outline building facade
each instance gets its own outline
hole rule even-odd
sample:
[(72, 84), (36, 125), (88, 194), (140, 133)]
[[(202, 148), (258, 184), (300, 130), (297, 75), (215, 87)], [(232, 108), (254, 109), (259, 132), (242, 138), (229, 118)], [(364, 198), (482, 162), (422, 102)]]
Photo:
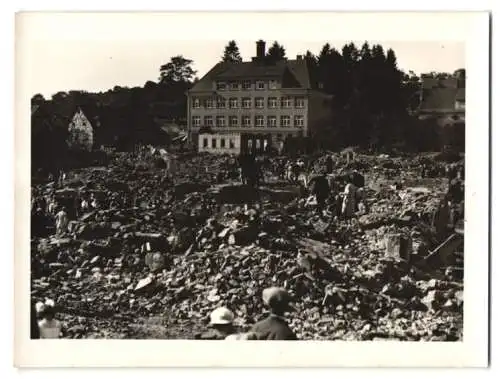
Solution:
[(310, 136), (312, 130), (317, 124), (327, 122), (331, 114), (331, 97), (325, 94), (313, 85), (306, 60), (299, 56), (294, 60), (282, 60), (271, 63), (265, 56), (265, 42), (257, 41), (257, 55), (250, 62), (230, 63), (218, 63), (188, 91), (188, 134), (191, 141), (199, 147), (203, 144), (198, 140), (200, 133), (214, 133), (218, 135), (231, 134), (240, 134), (241, 151), (262, 151), (269, 146), (275, 146), (288, 137), (303, 136)]

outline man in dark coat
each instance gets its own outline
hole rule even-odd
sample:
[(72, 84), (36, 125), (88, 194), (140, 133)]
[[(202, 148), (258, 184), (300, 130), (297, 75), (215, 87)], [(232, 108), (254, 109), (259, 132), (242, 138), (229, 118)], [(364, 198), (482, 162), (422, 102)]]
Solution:
[(258, 322), (251, 328), (250, 332), (255, 334), (259, 340), (298, 340), (296, 335), (288, 325), (284, 317), (285, 312), (295, 309), (290, 304), (291, 297), (285, 289), (277, 287), (271, 287), (263, 290), (262, 297), (265, 304), (270, 310), (270, 313), (268, 317)]
[(311, 194), (315, 196), (317, 201), (318, 207), (317, 206), (318, 213), (324, 209), (325, 203), (330, 193), (330, 188), (327, 177), (324, 175), (319, 175), (312, 178), (309, 182), (309, 186)]

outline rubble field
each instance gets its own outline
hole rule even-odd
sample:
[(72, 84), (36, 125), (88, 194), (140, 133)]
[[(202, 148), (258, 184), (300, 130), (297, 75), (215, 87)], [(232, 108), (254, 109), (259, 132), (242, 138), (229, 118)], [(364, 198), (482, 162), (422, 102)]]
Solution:
[[(329, 208), (319, 215), (315, 207), (306, 204), (302, 189), (279, 178), (273, 164), (266, 168), (265, 182), (257, 189), (240, 185), (229, 157), (189, 154), (179, 158), (174, 183), (163, 179), (163, 170), (155, 159), (116, 152), (108, 166), (79, 169), (69, 173), (63, 188), (55, 189), (58, 202), (67, 206), (71, 221), (67, 235), (57, 238), (52, 230), (45, 236), (31, 238), (32, 300), (54, 299), (58, 307), (58, 318), (66, 324), (68, 338), (168, 338), (189, 339), (206, 327), (209, 313), (218, 306), (228, 306), (235, 314), (237, 324), (244, 330), (263, 317), (262, 290), (269, 286), (283, 286), (293, 295), (298, 312), (286, 316), (300, 340), (375, 340), (379, 339), (456, 341), (462, 339), (463, 313), (463, 238), (436, 211), (447, 190), (447, 180), (441, 172), (445, 164), (431, 158), (419, 156), (398, 157), (357, 155), (355, 162), (345, 163), (340, 155), (334, 155), (334, 174), (339, 175), (347, 170), (356, 169), (366, 178), (363, 194), (366, 211), (346, 220), (336, 218)], [(99, 200), (99, 209), (73, 217), (70, 207), (78, 193), (94, 193)], [(432, 177), (420, 177), (424, 157), (438, 173)], [(55, 183), (42, 183), (32, 186), (38, 194), (49, 194)], [(320, 169), (325, 157), (319, 156), (312, 167)]]

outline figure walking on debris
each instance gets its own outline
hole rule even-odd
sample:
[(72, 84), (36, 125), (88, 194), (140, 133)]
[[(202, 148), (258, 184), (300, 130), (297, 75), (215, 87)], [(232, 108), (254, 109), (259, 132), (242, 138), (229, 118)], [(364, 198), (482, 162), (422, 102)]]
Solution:
[(66, 212), (66, 208), (65, 207), (61, 207), (60, 211), (56, 214), (55, 220), (56, 236), (60, 236), (64, 235), (67, 231), (68, 226), (69, 222), (68, 216)]
[(328, 198), (330, 190), (329, 184), (325, 174), (321, 174), (315, 176), (309, 180), (308, 186), (312, 195), (315, 196), (317, 203), (317, 210), (319, 213), (323, 211), (325, 207), (326, 201)]
[(353, 183), (348, 183), (345, 188), (343, 196), (344, 196), (342, 206), (342, 214), (344, 218), (348, 219), (352, 217), (354, 215), (356, 207), (355, 198), (356, 188)]
[(251, 328), (250, 332), (255, 334), (259, 340), (297, 340), (298, 338), (288, 325), (284, 317), (286, 312), (295, 311), (295, 308), (290, 304), (291, 298), (289, 294), (284, 288), (276, 287), (271, 287), (264, 290), (262, 294), (262, 299), (267, 308), (271, 311), (268, 317), (258, 322)]

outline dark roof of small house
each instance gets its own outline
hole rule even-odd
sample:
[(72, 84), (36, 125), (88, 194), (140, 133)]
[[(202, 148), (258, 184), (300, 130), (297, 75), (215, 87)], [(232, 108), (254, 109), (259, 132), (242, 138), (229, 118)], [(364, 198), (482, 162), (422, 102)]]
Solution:
[(310, 73), (308, 69), (306, 60), (301, 59), (299, 60), (283, 60), (273, 63), (267, 63), (255, 61), (235, 63), (227, 62), (217, 64), (192, 87), (191, 91), (208, 91), (212, 89), (212, 82), (215, 80), (224, 80), (261, 79), (275, 78), (283, 80), (283, 86), (289, 88), (311, 88)]
[(422, 85), (422, 101), (420, 105), (420, 110), (429, 110), (442, 111), (455, 109), (455, 101), (465, 101), (465, 87), (460, 87), (462, 83), (459, 82), (452, 78), (443, 80), (440, 80), (432, 78), (424, 78)]

